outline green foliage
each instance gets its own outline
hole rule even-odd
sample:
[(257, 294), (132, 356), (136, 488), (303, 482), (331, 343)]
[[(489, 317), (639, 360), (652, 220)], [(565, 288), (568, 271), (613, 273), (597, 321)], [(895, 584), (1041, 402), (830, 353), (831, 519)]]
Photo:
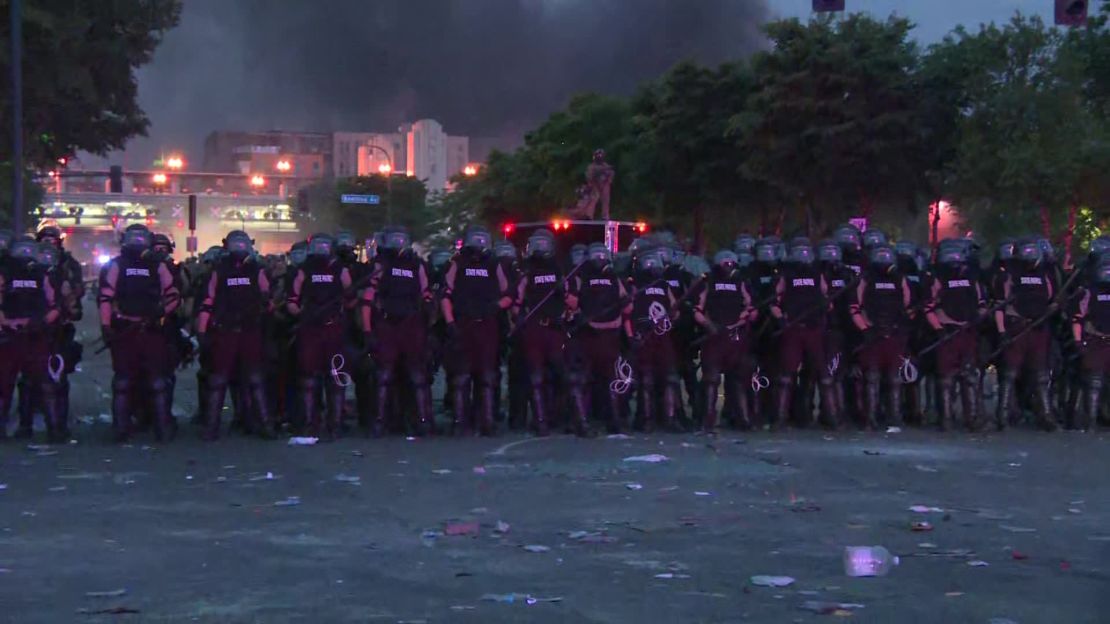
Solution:
[[(381, 175), (372, 175), (346, 178), (322, 182), (307, 189), (310, 210), (316, 223), (314, 227), (321, 231), (349, 230), (359, 238), (366, 238), (389, 224), (402, 225), (409, 229), (415, 241), (421, 239), (433, 232), (428, 226), (436, 216), (427, 203), (427, 189), (423, 181), (413, 177), (396, 175), (388, 177)], [(344, 194), (367, 194), (378, 195), (381, 199), (380, 205), (343, 204), (340, 197)]]

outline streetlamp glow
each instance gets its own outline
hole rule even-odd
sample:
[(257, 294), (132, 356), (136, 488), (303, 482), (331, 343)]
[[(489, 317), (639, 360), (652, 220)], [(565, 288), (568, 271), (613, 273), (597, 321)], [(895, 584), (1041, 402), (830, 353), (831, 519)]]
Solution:
[(388, 162), (383, 162), (378, 166), (378, 170), (380, 174), (384, 175), (388, 175), (392, 172), (392, 167)]
[(265, 185), (265, 179), (260, 175), (255, 175), (250, 178), (250, 185), (257, 188), (261, 187)]
[(151, 180), (152, 183), (160, 186), (166, 184), (168, 180), (168, 176), (164, 173), (156, 173), (152, 175)]
[(279, 160), (276, 164), (276, 169), (280, 172), (285, 173), (291, 171), (292, 165), (290, 161), (286, 160)]
[(463, 170), (463, 174), (467, 176), (475, 176), (478, 172), (478, 166), (474, 164), (467, 164)]
[(171, 156), (165, 160), (166, 167), (172, 170), (179, 170), (183, 169), (185, 163), (182, 157), (174, 155), (176, 156)]

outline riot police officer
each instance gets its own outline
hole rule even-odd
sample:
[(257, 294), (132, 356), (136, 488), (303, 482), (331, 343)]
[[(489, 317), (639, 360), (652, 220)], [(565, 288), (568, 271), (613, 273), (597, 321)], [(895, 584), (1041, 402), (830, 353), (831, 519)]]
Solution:
[(425, 315), (426, 306), (432, 300), (431, 283), (425, 265), (412, 249), (408, 231), (401, 226), (389, 226), (382, 230), (382, 245), (373, 268), (369, 288), (363, 293), (362, 322), (366, 335), (364, 340), (375, 362), (377, 393), (371, 433), (378, 438), (384, 433), (391, 401), (396, 400), (399, 376), (404, 375), (413, 388), (416, 419), (411, 424), (416, 435), (425, 436), (433, 431), (433, 419), (427, 357), (427, 335), (428, 321)]
[(1096, 263), (1087, 282), (1081, 289), (1072, 316), (1072, 330), (1075, 343), (1080, 345), (1084, 394), (1079, 418), (1074, 419), (1074, 427), (1092, 432), (1097, 430), (1099, 408), (1103, 390), (1105, 377), (1110, 371), (1110, 257), (1101, 257)]
[[(775, 285), (776, 299), (771, 308), (771, 316), (785, 324), (780, 331), (781, 337), (779, 356), (779, 377), (775, 388), (776, 420), (771, 424), (779, 429), (785, 425), (791, 413), (792, 387), (799, 368), (804, 362), (807, 375), (819, 381), (822, 420), (827, 427), (836, 427), (840, 422), (831, 375), (826, 365), (825, 347), (828, 285), (822, 273), (814, 264), (814, 251), (807, 238), (793, 240), (789, 249), (788, 262), (784, 263)], [(802, 399), (808, 399), (812, 391), (802, 393)], [(807, 408), (806, 421), (811, 417)]]
[(713, 265), (699, 288), (694, 311), (695, 321), (708, 333), (701, 347), (702, 382), (704, 386), (706, 416), (703, 425), (705, 431), (711, 433), (716, 431), (719, 422), (718, 399), (722, 377), (726, 383), (726, 403), (730, 406), (736, 428), (747, 431), (752, 428), (749, 403), (744, 383), (750, 376), (748, 353), (750, 349), (750, 327), (756, 316), (746, 278), (739, 267), (737, 254), (729, 250), (721, 250), (713, 257)]
[[(554, 256), (555, 244), (553, 233), (545, 229), (539, 229), (529, 237), (521, 277), (516, 286), (517, 329), (520, 333), (520, 344), (524, 361), (528, 371), (535, 429), (540, 436), (547, 435), (552, 417), (557, 384), (565, 374), (563, 354), (565, 334), (562, 324), (565, 311), (565, 287), (561, 272)], [(584, 412), (574, 409), (574, 430), (580, 437), (589, 434)]]
[(630, 283), (631, 301), (631, 314), (625, 321), (626, 336), (633, 346), (633, 365), (636, 378), (640, 382), (635, 430), (653, 432), (658, 420), (665, 430), (679, 432), (680, 427), (676, 417), (676, 393), (678, 380), (674, 343), (669, 335), (676, 315), (676, 297), (664, 277), (664, 265), (658, 253), (653, 250), (639, 253), (635, 272)]
[(270, 282), (265, 270), (253, 257), (253, 241), (246, 232), (236, 230), (228, 233), (223, 242), (228, 253), (216, 266), (210, 276), (198, 317), (197, 329), (199, 338), (211, 354), (205, 401), (207, 421), (202, 436), (208, 442), (219, 438), (221, 426), (221, 414), (227, 388), (233, 374), (237, 372), (248, 396), (253, 418), (251, 429), (262, 438), (271, 439), (275, 437), (265, 379), (262, 317), (271, 313)]
[(48, 373), (51, 348), (48, 326), (56, 322), (59, 316), (54, 288), (43, 269), (35, 260), (37, 243), (30, 237), (18, 237), (11, 242), (8, 255), (0, 260), (0, 439), (8, 438), (8, 420), (16, 381), (21, 376), (26, 379), (28, 396), (40, 395), (48, 432), (48, 442), (63, 442), (69, 439), (68, 427), (59, 411), (58, 386)]
[(170, 390), (168, 380), (168, 347), (162, 327), (165, 317), (180, 305), (180, 297), (168, 266), (159, 258), (149, 252), (154, 238), (145, 227), (130, 226), (122, 235), (120, 255), (109, 262), (101, 284), (98, 298), (101, 329), (105, 340), (111, 351), (113, 370), (113, 428), (115, 441), (121, 443), (130, 440), (132, 423), (131, 406), (134, 398), (147, 398), (157, 440), (168, 442), (175, 430), (166, 394)]
[(999, 396), (995, 426), (1001, 431), (1007, 427), (1018, 375), (1023, 369), (1029, 373), (1032, 385), (1033, 407), (1038, 426), (1047, 431), (1054, 431), (1058, 428), (1051, 415), (1048, 363), (1050, 333), (1044, 322), (1055, 307), (1055, 295), (1054, 278), (1044, 264), (1043, 251), (1035, 238), (1025, 238), (1018, 241), (1016, 248), (1016, 259), (1010, 271), (1002, 275), (997, 300), (1010, 303), (995, 312), (996, 329), (1002, 341), (1004, 366), (999, 385)]
[(851, 310), (852, 294), (858, 282), (858, 274), (843, 264), (843, 250), (837, 242), (827, 238), (819, 243), (817, 249), (818, 267), (828, 287), (827, 293), (831, 309), (827, 319), (825, 347), (826, 361), (825, 368), (829, 373), (832, 380), (835, 404), (840, 413), (841, 419), (847, 418), (849, 409), (847, 386), (849, 382), (847, 372), (850, 367), (848, 362), (853, 346), (850, 338), (856, 331), (851, 319)]
[(939, 415), (938, 426), (943, 432), (954, 424), (954, 396), (957, 375), (959, 379), (965, 426), (972, 431), (978, 430), (978, 387), (979, 375), (977, 326), (986, 311), (986, 294), (981, 284), (972, 278), (966, 254), (962, 248), (942, 245), (938, 252), (937, 264), (929, 281), (924, 310), (928, 323), (942, 341), (936, 348), (936, 368), (939, 381)]
[(621, 396), (629, 389), (630, 380), (619, 378), (619, 370), (631, 370), (621, 357), (620, 335), (624, 316), (630, 312), (628, 295), (623, 282), (616, 274), (612, 266), (611, 253), (603, 243), (593, 243), (588, 246), (586, 263), (568, 283), (567, 306), (572, 312), (577, 314), (568, 347), (570, 354), (568, 381), (576, 421), (588, 421), (592, 396), (605, 396), (607, 431), (611, 434), (620, 433), (625, 424), (624, 403)]
[[(287, 302), (287, 310), (298, 319), (296, 334), (297, 365), (302, 412), (305, 420), (307, 435), (332, 440), (338, 435), (344, 408), (346, 387), (352, 374), (344, 369), (347, 363), (343, 355), (344, 329), (344, 315), (347, 301), (351, 296), (352, 279), (349, 271), (335, 256), (335, 239), (330, 234), (320, 233), (312, 236), (308, 242), (306, 260), (295, 272)], [(322, 427), (317, 403), (320, 381), (324, 377), (324, 394), (327, 404), (325, 421)]]
[(501, 311), (509, 308), (512, 304), (507, 277), (491, 251), (492, 241), (489, 231), (482, 226), (471, 226), (465, 231), (462, 250), (450, 261), (444, 277), (444, 289), (441, 304), (449, 344), (447, 362), (448, 374), (453, 375), (453, 430), (456, 435), (469, 435), (472, 431), (471, 405), (472, 383), (478, 393), (479, 403), (476, 413), (479, 431), (484, 435), (493, 435), (495, 426), (493, 417), (495, 385), (499, 379), (500, 338), (498, 332), (498, 317)]
[(858, 358), (866, 383), (866, 426), (877, 429), (881, 386), (885, 383), (886, 424), (896, 426), (902, 424), (901, 401), (901, 370), (906, 349), (911, 294), (908, 282), (898, 272), (894, 250), (887, 245), (878, 243), (869, 252), (870, 262), (856, 289), (856, 298), (852, 305), (853, 323), (864, 335)]
[[(344, 325), (343, 354), (345, 361), (349, 363), (355, 396), (355, 409), (358, 421), (365, 431), (371, 430), (376, 407), (375, 398), (376, 387), (373, 382), (377, 375), (372, 358), (362, 357), (370, 346), (362, 343), (364, 334), (359, 311), (348, 309), (344, 315)], [(346, 230), (340, 230), (334, 234), (337, 261), (348, 270), (356, 291), (364, 291), (370, 281), (372, 272), (379, 261), (381, 233), (375, 233), (375, 244), (367, 252), (369, 262), (360, 261), (357, 251), (357, 242), (353, 233)]]
[[(502, 358), (506, 360), (507, 372), (508, 407), (507, 412), (509, 427), (513, 430), (524, 429), (527, 419), (530, 385), (527, 367), (521, 346), (519, 333), (512, 333), (511, 309), (499, 314), (499, 332), (502, 348)], [(508, 239), (494, 243), (493, 252), (510, 285), (515, 286), (520, 282), (521, 276), (520, 258), (516, 248)], [(501, 419), (501, 385), (499, 380), (495, 388), (495, 418)]]

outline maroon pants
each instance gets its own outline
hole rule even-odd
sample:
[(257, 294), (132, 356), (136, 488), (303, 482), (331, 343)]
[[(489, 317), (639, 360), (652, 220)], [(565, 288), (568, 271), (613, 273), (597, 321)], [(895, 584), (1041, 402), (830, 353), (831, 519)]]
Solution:
[(859, 356), (859, 365), (864, 372), (878, 372), (885, 376), (895, 375), (902, 365), (902, 361), (905, 354), (907, 338), (902, 334), (894, 334), (866, 342), (862, 347)]
[[(19, 376), (23, 375), (30, 387), (37, 387), (47, 378), (47, 361), (51, 354), (50, 343), (47, 334), (42, 332), (26, 333), (19, 332), (6, 334), (0, 338), (0, 404), (5, 410), (10, 406), (15, 384)], [(0, 417), (6, 419), (7, 414), (3, 413)]]
[(801, 364), (804, 362), (810, 374), (817, 378), (829, 376), (826, 367), (825, 346), (826, 334), (825, 329), (820, 327), (805, 327), (798, 326), (787, 328), (782, 334), (779, 349), (779, 375), (793, 377)]
[(134, 379), (150, 379), (168, 376), (172, 372), (170, 368), (171, 360), (165, 334), (160, 328), (132, 326), (124, 326), (117, 329), (111, 343), (110, 349), (112, 358), (113, 372), (118, 376)]
[(264, 364), (264, 354), (261, 328), (248, 328), (234, 331), (215, 328), (210, 330), (210, 373), (229, 380), (237, 372), (242, 373), (243, 378), (262, 371)]
[(978, 363), (978, 336), (975, 330), (970, 328), (964, 328), (946, 342), (936, 348), (936, 360), (937, 374), (941, 377), (950, 377), (966, 367), (976, 367)]
[(456, 320), (457, 338), (453, 345), (449, 345), (449, 353), (444, 364), (452, 376), (472, 375), (477, 376), (493, 374), (499, 367), (499, 351), (500, 335), (497, 317), (488, 317), (481, 319), (465, 319), (461, 318)]
[(642, 379), (646, 376), (651, 376), (658, 380), (674, 375), (676, 370), (676, 357), (672, 339), (668, 334), (658, 335), (653, 332), (648, 332), (643, 336), (643, 341), (636, 350), (634, 357), (634, 367), (638, 376)]
[(374, 359), (379, 371), (394, 371), (399, 365), (409, 372), (419, 371), (422, 375), (426, 373), (427, 331), (422, 314), (414, 314), (407, 317), (382, 319), (375, 324), (374, 330), (377, 341), (377, 349), (374, 354)]
[(609, 382), (616, 378), (615, 371), (616, 361), (621, 354), (619, 329), (601, 330), (585, 327), (572, 338), (572, 349), (577, 360), (574, 364), (577, 373), (588, 376), (588, 380)]
[(703, 377), (710, 381), (718, 382), (721, 374), (739, 372), (741, 379), (746, 378), (745, 370), (749, 363), (748, 353), (750, 349), (750, 338), (747, 332), (736, 334), (732, 334), (726, 331), (709, 337), (701, 346), (701, 362)]
[(543, 325), (533, 320), (521, 330), (521, 341), (524, 360), (531, 374), (542, 373), (549, 367), (554, 367), (561, 370), (564, 363), (564, 350), (565, 332), (555, 325)]
[[(325, 325), (300, 325), (297, 336), (297, 356), (298, 374), (302, 377), (313, 377), (332, 371), (332, 360), (335, 355), (343, 353), (343, 325), (340, 321)], [(355, 362), (344, 362), (343, 371), (350, 373), (353, 369)]]
[(1013, 341), (1004, 351), (1003, 360), (1008, 370), (1019, 371), (1023, 368), (1033, 371), (1043, 371), (1048, 369), (1049, 330), (1042, 326), (1030, 330)]

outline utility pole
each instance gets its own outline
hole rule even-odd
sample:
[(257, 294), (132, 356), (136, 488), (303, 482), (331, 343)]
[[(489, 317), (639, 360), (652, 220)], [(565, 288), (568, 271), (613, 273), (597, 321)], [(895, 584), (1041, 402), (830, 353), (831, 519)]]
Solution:
[(22, 0), (10, 0), (11, 38), (11, 81), (13, 129), (12, 148), (12, 168), (13, 181), (12, 194), (13, 228), (16, 235), (24, 234), (23, 219), (23, 160), (22, 61)]

